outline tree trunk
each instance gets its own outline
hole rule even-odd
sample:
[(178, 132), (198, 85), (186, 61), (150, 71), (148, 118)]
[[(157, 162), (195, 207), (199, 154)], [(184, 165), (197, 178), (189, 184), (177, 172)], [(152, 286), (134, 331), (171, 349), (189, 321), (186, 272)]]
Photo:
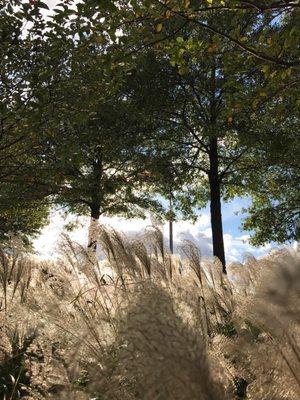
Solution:
[(221, 209), (221, 197), (220, 180), (218, 172), (219, 167), (218, 163), (217, 138), (213, 138), (210, 142), (210, 155), (209, 153), (210, 161), (209, 183), (210, 185), (210, 205), (211, 223), (212, 231), (213, 251), (213, 255), (221, 261), (222, 265), (223, 273), (226, 273), (226, 267), (223, 234), (222, 216)]
[(171, 253), (172, 255), (174, 251), (173, 244), (173, 222), (171, 219), (169, 222), (169, 244)]
[(91, 207), (91, 217), (88, 236), (88, 249), (95, 253), (96, 254), (99, 229), (100, 206), (99, 204), (92, 204)]
[(173, 207), (172, 198), (170, 195), (170, 201), (169, 199), (170, 204), (170, 208), (169, 210), (171, 214), (170, 213), (169, 228), (169, 245), (171, 254), (173, 254), (174, 250), (173, 241)]

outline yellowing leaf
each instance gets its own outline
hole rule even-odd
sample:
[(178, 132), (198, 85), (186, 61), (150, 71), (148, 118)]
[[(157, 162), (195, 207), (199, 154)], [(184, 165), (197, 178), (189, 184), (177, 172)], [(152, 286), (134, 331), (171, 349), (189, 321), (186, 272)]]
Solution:
[(233, 121), (233, 117), (231, 116), (230, 115), (227, 119), (228, 123), (232, 123)]
[(240, 38), (241, 43), (242, 42), (245, 42), (249, 39), (245, 36), (244, 36)]
[(267, 97), (267, 93), (265, 92), (261, 92), (259, 93), (261, 97)]
[(218, 49), (218, 45), (215, 43), (211, 44), (208, 48), (208, 52), (212, 53)]
[(269, 70), (269, 66), (267, 65), (263, 65), (261, 68), (261, 70), (262, 72), (267, 73)]
[(226, 4), (227, 3), (223, 0), (220, 1), (220, 2), (222, 6), (225, 6)]
[(162, 28), (163, 28), (163, 24), (162, 23), (158, 23), (160, 24), (157, 24), (155, 28), (157, 33), (161, 32)]
[(184, 3), (184, 7), (187, 8), (190, 6), (191, 1), (189, 0), (185, 0)]
[(207, 3), (211, 5), (212, 5), (213, 1), (214, 0), (207, 0)]

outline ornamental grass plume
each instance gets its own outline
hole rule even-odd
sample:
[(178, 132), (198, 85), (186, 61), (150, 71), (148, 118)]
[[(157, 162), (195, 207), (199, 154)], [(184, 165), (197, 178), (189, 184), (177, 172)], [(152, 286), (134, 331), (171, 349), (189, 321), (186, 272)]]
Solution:
[(206, 344), (201, 334), (186, 323), (180, 316), (172, 295), (172, 292), (151, 282), (147, 284), (143, 284), (136, 288), (125, 308), (120, 310), (118, 314), (118, 327), (115, 345), (117, 346), (118, 365), (116, 371), (117, 376), (124, 376), (132, 386), (133, 399), (171, 399), (177, 400), (208, 399), (226, 399), (221, 383), (214, 379), (206, 352)]
[(213, 338), (212, 348), (237, 382), (244, 387), (238, 390), (244, 395), (240, 398), (269, 400), (274, 399), (295, 399), (300, 397), (300, 326), (299, 322), (300, 308), (300, 260), (299, 255), (283, 254), (259, 260), (251, 259), (251, 266), (246, 264), (246, 273), (249, 277), (249, 269), (256, 269), (251, 275), (256, 277), (249, 280), (249, 286), (242, 289), (235, 293), (236, 301), (236, 306), (232, 316), (232, 325), (234, 329), (234, 335), (218, 335)]
[(300, 272), (299, 254), (274, 254), (259, 260), (248, 256), (242, 264), (235, 263), (228, 266), (228, 276), (224, 276), (219, 261), (202, 260), (199, 250), (190, 242), (183, 242), (180, 255), (174, 256), (165, 249), (162, 233), (156, 228), (150, 229), (140, 238), (131, 239), (113, 229), (98, 229), (97, 240), (102, 259), (91, 257), (90, 251), (64, 236), (60, 243), (59, 258), (54, 261), (39, 261), (19, 248), (2, 248), (0, 252), (0, 398), (36, 400), (49, 399), (109, 400), (228, 399), (293, 400), (300, 397), (300, 348), (299, 316), (300, 312)]

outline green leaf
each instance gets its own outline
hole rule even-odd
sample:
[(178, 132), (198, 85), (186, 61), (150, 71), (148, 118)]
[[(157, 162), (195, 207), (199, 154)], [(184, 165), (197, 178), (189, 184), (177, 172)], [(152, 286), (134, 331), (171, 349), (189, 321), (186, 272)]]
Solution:
[(49, 9), (48, 5), (40, 1), (37, 3), (37, 7), (40, 8), (49, 10)]

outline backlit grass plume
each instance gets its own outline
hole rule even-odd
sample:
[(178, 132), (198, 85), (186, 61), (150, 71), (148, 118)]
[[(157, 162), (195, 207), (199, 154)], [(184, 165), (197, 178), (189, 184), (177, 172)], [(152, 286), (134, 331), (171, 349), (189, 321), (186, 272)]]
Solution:
[(300, 397), (300, 268), (299, 255), (281, 253), (258, 260), (248, 257), (243, 264), (228, 265), (228, 276), (223, 276), (220, 262), (203, 260), (197, 248), (190, 242), (183, 242), (179, 255), (173, 256), (165, 248), (162, 234), (157, 228), (149, 229), (143, 237), (130, 239), (115, 230), (100, 228), (97, 235), (101, 256), (100, 260), (88, 250), (63, 236), (59, 248), (59, 259), (51, 262), (40, 261), (20, 249), (0, 249), (0, 392), (3, 399), (53, 399), (150, 400), (260, 399), (293, 400)]

